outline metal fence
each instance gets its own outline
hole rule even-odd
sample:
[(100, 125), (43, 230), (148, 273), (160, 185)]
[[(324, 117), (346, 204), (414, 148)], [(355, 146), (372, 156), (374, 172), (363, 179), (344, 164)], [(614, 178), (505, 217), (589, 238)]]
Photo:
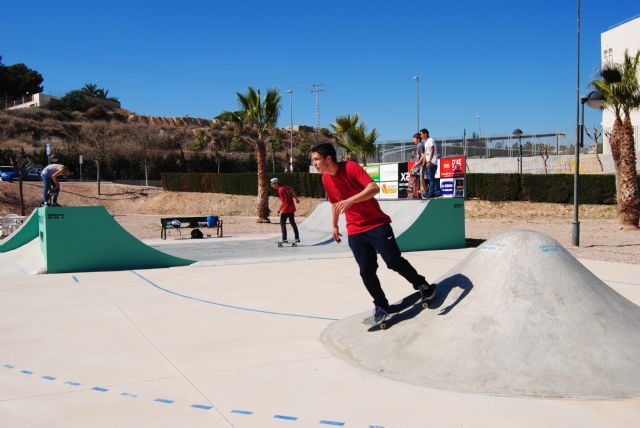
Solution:
[[(523, 134), (519, 139), (511, 135), (497, 135), (477, 137), (456, 137), (434, 138), (438, 146), (438, 153), (440, 157), (465, 155), (469, 158), (519, 157), (520, 144), (522, 147), (522, 157), (537, 156), (545, 150), (549, 155), (560, 154), (575, 154), (575, 144), (567, 144), (567, 132), (558, 132), (527, 134)], [(414, 160), (416, 147), (412, 141), (393, 140), (395, 141), (384, 141), (376, 144), (375, 151), (367, 160), (368, 163), (403, 162)], [(584, 151), (595, 150), (587, 147)]]

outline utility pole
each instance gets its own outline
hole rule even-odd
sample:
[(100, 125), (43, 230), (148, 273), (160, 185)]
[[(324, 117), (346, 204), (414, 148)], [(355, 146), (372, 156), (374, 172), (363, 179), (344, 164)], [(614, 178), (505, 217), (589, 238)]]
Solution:
[(316, 101), (316, 131), (320, 129), (320, 92), (324, 91), (323, 87), (322, 89), (322, 84), (314, 84), (313, 83), (311, 93), (315, 93)]

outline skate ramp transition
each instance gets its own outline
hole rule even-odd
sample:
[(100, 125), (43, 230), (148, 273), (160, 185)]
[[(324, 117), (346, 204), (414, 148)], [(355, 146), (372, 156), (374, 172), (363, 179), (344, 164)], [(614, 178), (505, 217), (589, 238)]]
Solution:
[[(465, 246), (464, 203), (464, 198), (440, 198), (428, 200), (383, 200), (379, 201), (382, 210), (391, 217), (393, 230), (399, 246), (402, 251), (412, 251), (461, 248)], [(306, 244), (313, 245), (325, 245), (333, 242), (332, 235), (332, 219), (331, 204), (326, 201), (319, 204), (313, 212), (299, 225), (300, 235)], [(339, 221), (341, 233), (346, 236), (346, 225), (345, 216), (341, 215)]]
[[(103, 206), (91, 206), (89, 207), (48, 207), (38, 208), (25, 224), (4, 242), (2, 247), (13, 242), (17, 243), (32, 237), (28, 244), (20, 246), (26, 248), (27, 259), (22, 261), (22, 267), (18, 269), (10, 266), (12, 258), (19, 257), (20, 248), (0, 254), (0, 270), (3, 274), (22, 273), (59, 273), (157, 268), (190, 265), (195, 261), (169, 255), (148, 246), (130, 234), (116, 222)], [(41, 257), (33, 253), (34, 243), (38, 243)], [(35, 234), (32, 238), (34, 224), (37, 228)], [(22, 232), (22, 238), (13, 237)], [(44, 269), (40, 266), (44, 263)]]
[(37, 210), (34, 210), (18, 229), (4, 239), (0, 241), (0, 253), (2, 253), (14, 250), (28, 243), (38, 236), (38, 219)]
[(400, 381), (429, 387), (467, 392), (517, 396), (593, 399), (626, 398), (640, 395), (640, 308), (620, 295), (589, 271), (556, 241), (541, 233), (530, 231), (510, 231), (498, 235), (484, 243), (439, 279), (437, 293), (429, 308), (421, 311), (417, 307), (404, 314), (386, 330), (367, 329), (360, 321), (371, 313), (363, 313), (333, 323), (322, 334), (322, 342), (332, 353), (357, 366)]

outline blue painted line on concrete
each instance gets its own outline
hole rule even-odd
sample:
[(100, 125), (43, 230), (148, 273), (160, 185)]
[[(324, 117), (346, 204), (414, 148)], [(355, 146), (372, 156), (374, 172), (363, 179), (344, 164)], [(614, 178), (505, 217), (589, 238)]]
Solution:
[(233, 409), (232, 411), (231, 409), (231, 413), (233, 413), (245, 415), (251, 415), (255, 413), (252, 411), (241, 410), (237, 409)]
[(79, 283), (80, 282), (78, 278), (74, 275), (73, 274), (72, 279), (73, 279), (75, 283)]
[(298, 417), (292, 416), (278, 415), (274, 415), (273, 418), (287, 420), (292, 420), (294, 421), (298, 419)]
[(4, 367), (8, 369), (12, 369), (16, 367), (10, 364), (4, 364)]
[(152, 286), (160, 290), (176, 296), (199, 302), (227, 308), (272, 315), (286, 316), (295, 317), (333, 321), (337, 320), (337, 318), (324, 317), (300, 314), (277, 312), (256, 309), (225, 304), (213, 301), (198, 298), (179, 293), (162, 287), (153, 282), (135, 271), (130, 271), (135, 275)]
[(72, 381), (69, 381), (65, 382), (65, 384), (73, 386), (80, 386), (81, 384), (82, 383)]
[(157, 398), (153, 400), (156, 402), (167, 404), (170, 404), (174, 403), (174, 400), (167, 399), (161, 398)]
[(138, 395), (136, 394), (131, 393), (127, 392), (123, 392), (125, 393), (122, 393), (119, 395), (133, 398), (138, 398)]
[(212, 407), (213, 406), (197, 404), (194, 404), (190, 406), (193, 408), (204, 410), (210, 410)]
[(384, 428), (384, 426), (379, 426), (377, 425), (373, 426), (375, 425), (370, 425), (369, 428)]
[(51, 381), (56, 379), (55, 377), (49, 376), (42, 376), (41, 379), (47, 380)]
[(90, 389), (100, 392), (105, 392), (109, 391), (109, 389), (101, 387), (94, 387)]
[(21, 370), (21, 373), (28, 375), (31, 375), (35, 372), (28, 370)]
[(327, 420), (321, 420), (320, 423), (321, 424), (336, 426), (343, 426), (346, 424), (343, 422)]

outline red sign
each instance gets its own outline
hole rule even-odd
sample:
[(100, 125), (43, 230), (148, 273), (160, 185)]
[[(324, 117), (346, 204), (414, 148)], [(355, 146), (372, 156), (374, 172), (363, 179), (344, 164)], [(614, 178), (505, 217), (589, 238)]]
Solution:
[(440, 174), (440, 178), (455, 178), (464, 177), (465, 173), (465, 161), (464, 156), (457, 156), (459, 157), (441, 158), (439, 162)]

